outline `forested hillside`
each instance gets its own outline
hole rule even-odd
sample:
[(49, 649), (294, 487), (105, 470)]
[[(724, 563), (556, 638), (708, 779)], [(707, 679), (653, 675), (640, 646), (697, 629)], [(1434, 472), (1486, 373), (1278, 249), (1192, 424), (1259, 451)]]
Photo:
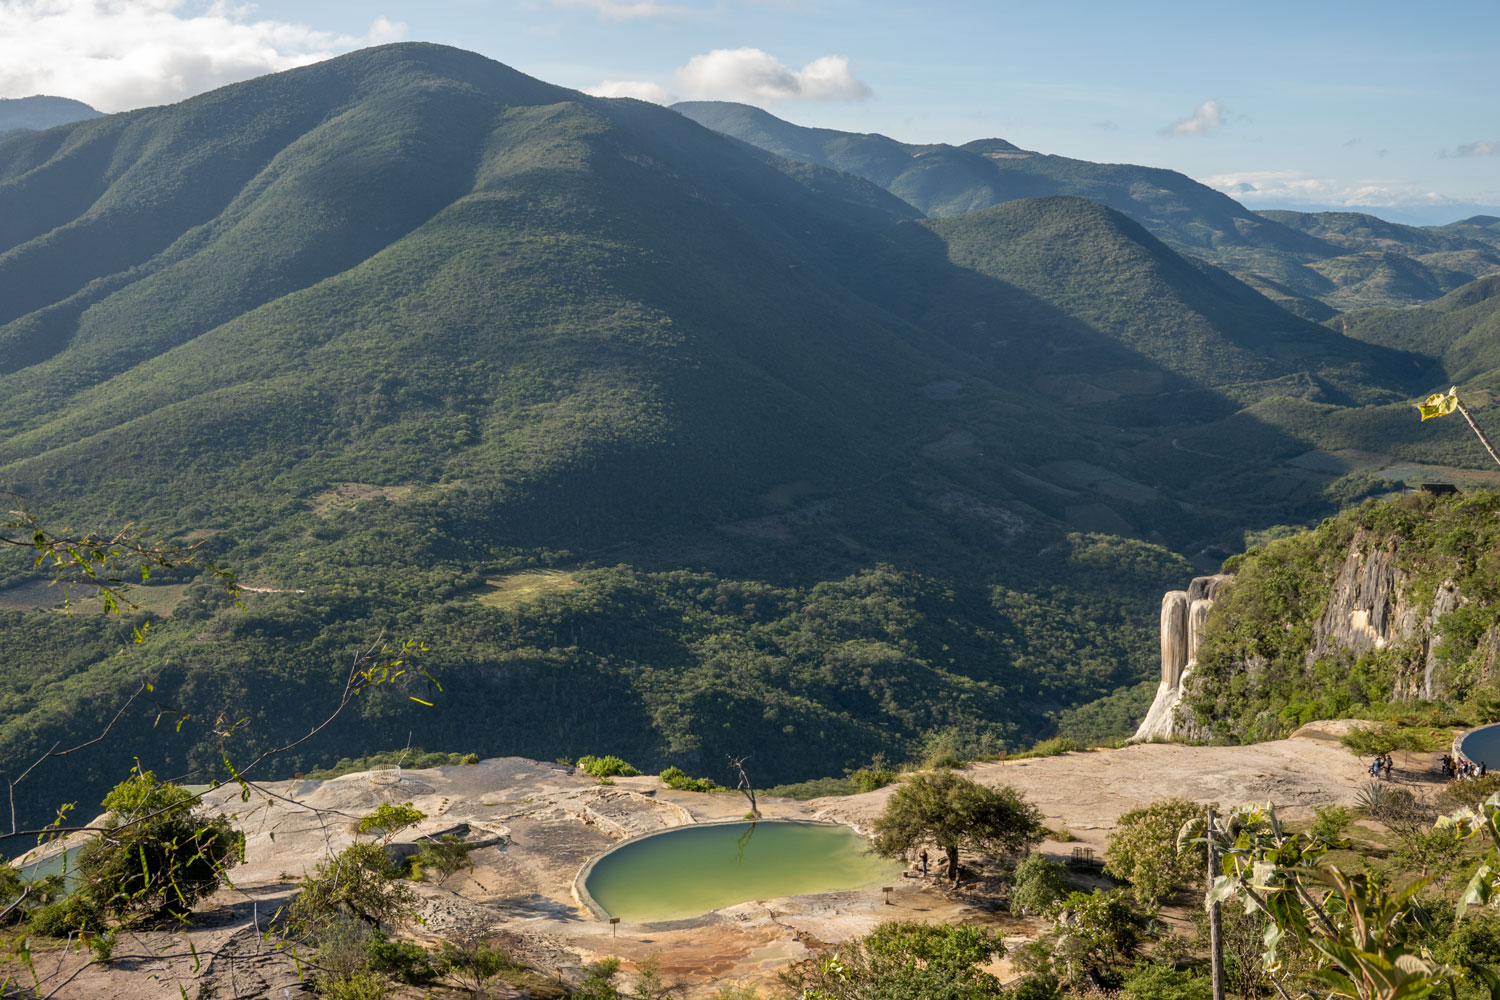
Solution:
[(1426, 302), (1482, 276), (1500, 272), (1500, 231), (1482, 217), (1442, 227), (1402, 226), (1357, 213), (1252, 212), (1229, 197), (1174, 171), (1126, 164), (1096, 163), (1021, 149), (1002, 139), (981, 139), (959, 146), (900, 143), (885, 136), (800, 127), (748, 105), (712, 101), (679, 103), (673, 107), (706, 126), (782, 156), (837, 169), (873, 181), (930, 217), (948, 217), (1019, 199), (1069, 194), (1102, 203), (1132, 218), (1176, 250), (1223, 267), (1296, 315), (1319, 322), (1347, 309)]
[[(146, 674), (155, 688), (119, 722), (110, 745), (78, 755), (68, 787), (27, 788), (26, 810), (118, 780), (118, 762), (138, 752), (169, 774), (301, 736), (338, 699), (353, 655), (379, 637), (421, 640), (434, 683), (360, 699), (356, 714), (276, 762), (286, 772), (395, 745), (540, 757), (621, 751), (643, 766), (713, 771), (728, 752), (753, 754), (765, 782), (834, 775), (877, 754), (913, 757), (934, 739), (1011, 749), (1052, 734), (1061, 715), (1152, 676), (1155, 606), (1165, 586), (1239, 548), (1245, 529), (1318, 518), (1387, 484), (1362, 471), (1297, 464), (1315, 435), (1270, 416), (1395, 405), (1430, 388), (1427, 354), (1300, 320), (1218, 269), (1184, 258), (1117, 211), (1070, 197), (1026, 199), (935, 222), (859, 177), (774, 158), (653, 104), (585, 97), (453, 48), (411, 44), (372, 49), (157, 107), (0, 141), (0, 484), (54, 528), (136, 525), (156, 536), (192, 541), (255, 588), (235, 609), (209, 580), (162, 570), (137, 591), (148, 642), (99, 617), (58, 615), (28, 560), (11, 553), (0, 566), (0, 626), (9, 650), (0, 753), (6, 772), (57, 741), (98, 729)], [(223, 749), (213, 721), (246, 719)]]

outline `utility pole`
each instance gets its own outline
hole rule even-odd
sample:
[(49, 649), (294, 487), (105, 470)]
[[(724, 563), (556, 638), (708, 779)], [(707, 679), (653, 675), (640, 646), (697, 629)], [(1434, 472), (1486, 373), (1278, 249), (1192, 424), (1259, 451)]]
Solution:
[[(1218, 901), (1209, 904), (1209, 922), (1213, 1000), (1225, 1000), (1221, 906)], [(1211, 893), (1217, 873), (1217, 847), (1214, 809), (1210, 805), (1207, 810), (1206, 842), (1207, 846), (1207, 891)]]

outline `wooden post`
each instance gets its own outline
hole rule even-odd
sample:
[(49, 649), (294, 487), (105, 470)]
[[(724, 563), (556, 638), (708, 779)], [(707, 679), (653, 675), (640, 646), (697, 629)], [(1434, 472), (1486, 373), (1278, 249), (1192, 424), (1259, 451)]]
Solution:
[[(1216, 901), (1209, 906), (1209, 920), (1213, 1000), (1225, 1000), (1225, 990), (1221, 909), (1220, 903)], [(1208, 891), (1212, 890), (1217, 873), (1217, 860), (1215, 820), (1214, 810), (1211, 805), (1207, 811), (1207, 867)]]
[(1464, 407), (1458, 402), (1455, 394), (1455, 406), (1464, 417), (1492, 459), (1500, 466), (1500, 456), (1487, 437), (1478, 426)]
[(612, 937), (617, 937), (617, 927), (620, 922), (620, 918), (615, 917), (609, 919), (612, 931)]

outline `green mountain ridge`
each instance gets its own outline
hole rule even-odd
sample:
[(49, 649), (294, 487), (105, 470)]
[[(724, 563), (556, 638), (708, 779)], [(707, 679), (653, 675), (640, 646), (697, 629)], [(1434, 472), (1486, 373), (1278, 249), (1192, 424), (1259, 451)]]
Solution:
[(842, 170), (871, 180), (931, 217), (949, 217), (1019, 198), (1072, 195), (1100, 202), (1134, 219), (1175, 249), (1225, 268), (1304, 319), (1324, 320), (1335, 310), (1425, 302), (1477, 278), (1500, 271), (1500, 244), (1485, 226), (1457, 223), (1443, 227), (1402, 226), (1357, 213), (1252, 212), (1228, 196), (1170, 170), (1122, 164), (1102, 164), (1027, 151), (1001, 139), (978, 140), (960, 146), (903, 144), (884, 136), (800, 127), (751, 106), (726, 102), (682, 102), (672, 107), (702, 124), (783, 156)]

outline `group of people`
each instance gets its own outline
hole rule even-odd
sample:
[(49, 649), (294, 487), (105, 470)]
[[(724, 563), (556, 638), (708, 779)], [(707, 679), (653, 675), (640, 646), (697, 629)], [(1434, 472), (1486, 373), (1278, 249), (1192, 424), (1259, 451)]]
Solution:
[(1377, 755), (1368, 770), (1370, 775), (1377, 778), (1381, 777), (1383, 772), (1383, 776), (1388, 780), (1390, 779), (1393, 767), (1393, 762), (1391, 754), (1387, 753), (1383, 755)]
[(1457, 762), (1450, 754), (1444, 754), (1440, 762), (1440, 768), (1445, 776), (1451, 779), (1470, 779), (1483, 778), (1487, 776), (1487, 765), (1483, 762), (1475, 763), (1466, 759)]

